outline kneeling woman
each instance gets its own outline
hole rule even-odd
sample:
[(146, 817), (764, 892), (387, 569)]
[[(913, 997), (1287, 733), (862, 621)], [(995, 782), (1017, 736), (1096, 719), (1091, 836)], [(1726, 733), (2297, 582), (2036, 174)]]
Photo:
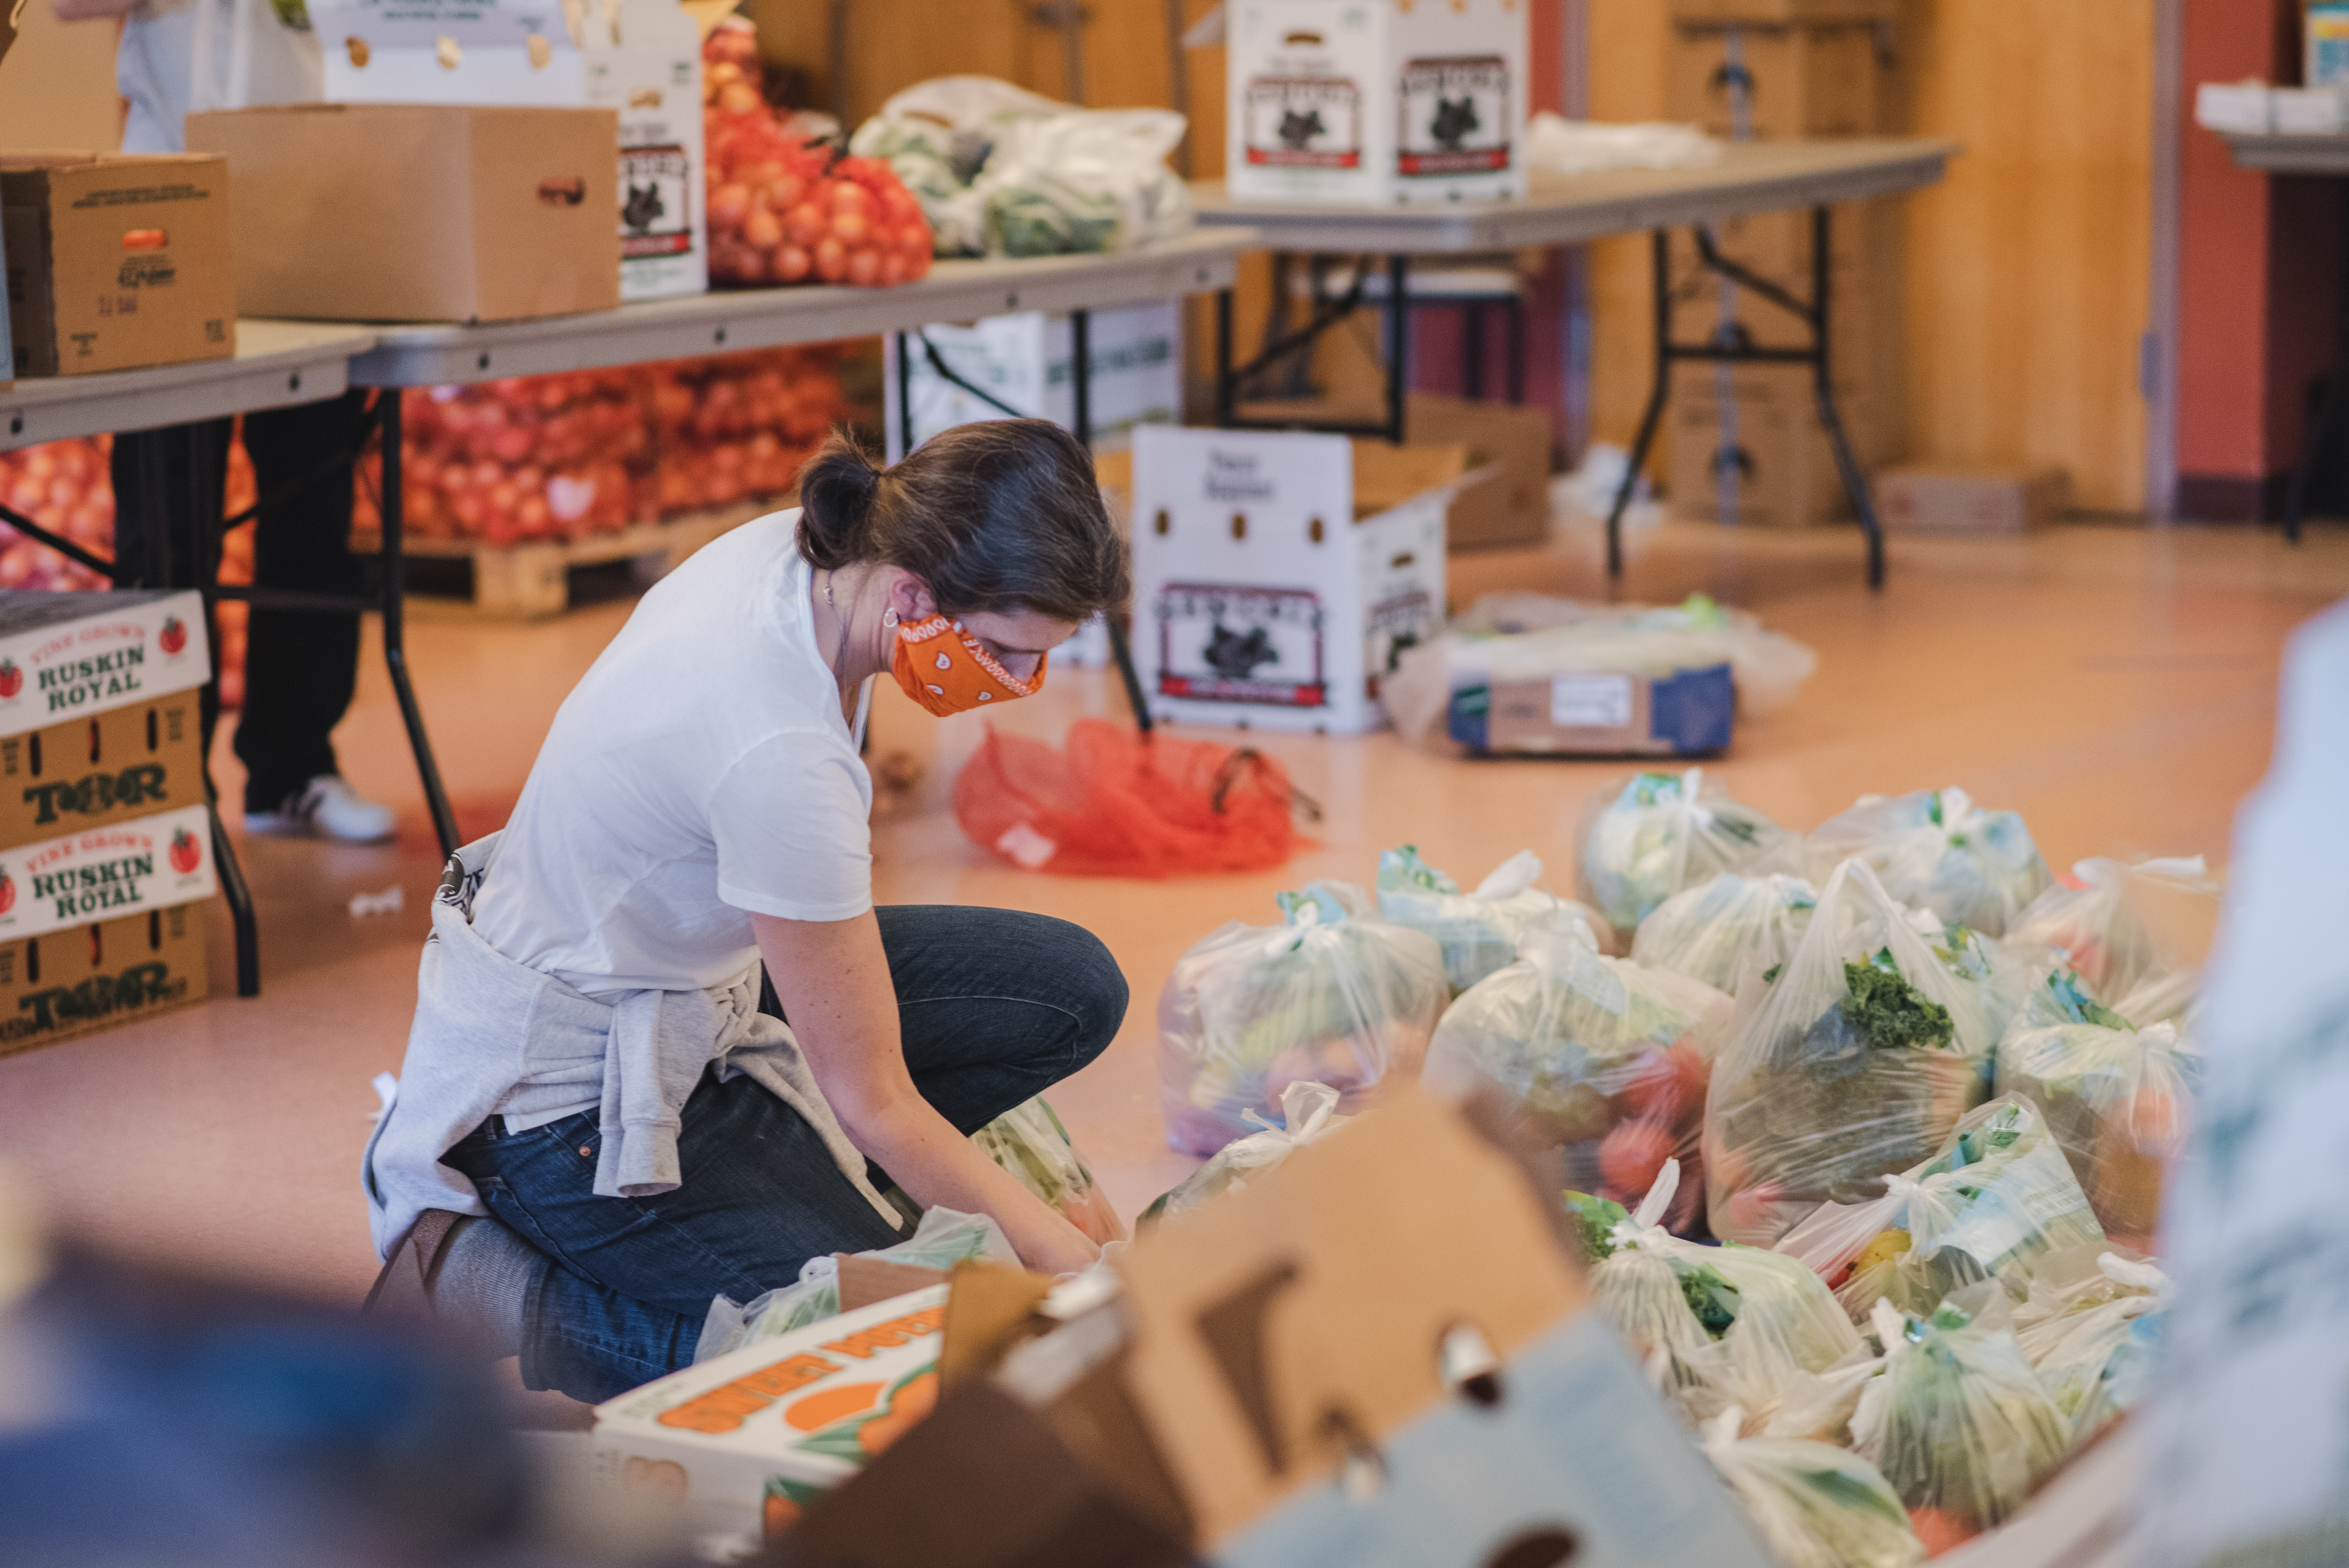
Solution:
[(1128, 989), (1104, 946), (1080, 927), (1027, 913), (964, 907), (874, 907), (868, 821), (873, 788), (859, 755), (868, 678), (887, 674), (938, 715), (1013, 700), (1041, 684), (1048, 651), (1129, 591), (1125, 562), (1083, 449), (1053, 424), (1015, 419), (949, 429), (885, 472), (836, 436), (802, 475), (802, 507), (744, 525), (703, 549), (652, 590), (562, 707), (507, 828), (460, 851), (436, 900), (400, 1091), (369, 1146), (365, 1173), (385, 1282), (522, 1354), (526, 1383), (597, 1400), (688, 1363), (713, 1295), (744, 1300), (794, 1281), (810, 1256), (886, 1245), (908, 1232), (904, 1202), (991, 1214), (1030, 1268), (1065, 1273), (1094, 1260), (1093, 1243), (980, 1153), (967, 1135), (1094, 1058), (1121, 1025)]

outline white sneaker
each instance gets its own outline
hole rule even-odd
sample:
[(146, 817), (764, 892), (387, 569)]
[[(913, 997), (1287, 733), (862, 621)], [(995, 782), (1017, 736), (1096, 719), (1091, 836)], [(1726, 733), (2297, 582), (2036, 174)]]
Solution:
[(398, 824), (395, 813), (388, 808), (357, 796), (338, 775), (319, 775), (275, 812), (247, 812), (244, 822), (248, 832), (268, 835), (324, 837), (352, 843), (373, 843), (391, 839)]

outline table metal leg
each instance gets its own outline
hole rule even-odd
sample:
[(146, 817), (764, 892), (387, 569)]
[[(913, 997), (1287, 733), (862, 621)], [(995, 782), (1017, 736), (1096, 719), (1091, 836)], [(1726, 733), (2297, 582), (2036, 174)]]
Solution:
[(1236, 392), (1233, 364), (1234, 294), (1230, 287), (1217, 291), (1216, 298), (1215, 351), (1216, 356), (1215, 381), (1216, 424), (1220, 428), (1230, 428), (1235, 414)]
[(1875, 591), (1883, 587), (1885, 570), (1882, 531), (1868, 482), (1853, 454), (1834, 395), (1830, 328), (1832, 312), (1830, 242), (1830, 210), (1823, 205), (1813, 209), (1813, 284), (1815, 386), (1819, 415), (1844, 485), (1867, 537), (1868, 586)]
[(1627, 469), (1609, 511), (1607, 524), (1607, 565), (1609, 577), (1619, 579), (1622, 575), (1621, 522), (1655, 438), (1668, 397), (1671, 361), (1671, 311), (1669, 289), (1669, 231), (1659, 229), (1651, 233), (1651, 266), (1654, 300), (1654, 369), (1651, 395), (1631, 450)]
[(2344, 353), (2333, 370), (2317, 417), (2304, 437), (2303, 449), (2288, 489), (2282, 521), (2286, 541), (2298, 545), (2308, 497), (2313, 483), (2316, 466), (2342, 428), (2344, 412), (2349, 412), (2349, 353)]
[(1409, 342), (1408, 257), (1398, 253), (1388, 258), (1387, 343), (1387, 440), (1397, 447), (1404, 443), (1407, 399), (1409, 381), (1408, 346)]
[(900, 458), (910, 454), (915, 445), (915, 426), (911, 396), (911, 377), (912, 359), (909, 333), (902, 331), (892, 335), (896, 362), (897, 412)]
[(1090, 312), (1081, 309), (1070, 312), (1071, 355), (1072, 432), (1079, 443), (1090, 449), (1092, 442), (1090, 394)]
[(242, 997), (256, 996), (260, 991), (257, 925), (251, 892), (225, 830), (216, 798), (207, 802), (217, 877), (231, 913), (234, 939), (237, 995)]
[(381, 483), (379, 499), (382, 582), (382, 629), (385, 657), (443, 856), (453, 855), (460, 845), (459, 830), (440, 777), (411, 682), (405, 655), (401, 390), (394, 387), (381, 389)]

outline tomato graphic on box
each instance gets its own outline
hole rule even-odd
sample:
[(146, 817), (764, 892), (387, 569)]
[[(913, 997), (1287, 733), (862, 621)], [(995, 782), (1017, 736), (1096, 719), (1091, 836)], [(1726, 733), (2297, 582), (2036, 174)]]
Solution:
[(13, 879), (0, 872), (0, 914), (4, 914), (13, 909), (16, 897), (16, 888)]
[(177, 655), (183, 651), (187, 642), (186, 630), (182, 622), (175, 616), (168, 616), (160, 630), (158, 643), (166, 655)]
[(170, 863), (174, 871), (183, 875), (194, 872), (201, 862), (201, 849), (195, 838), (182, 828), (175, 831), (168, 851)]
[(0, 659), (0, 699), (14, 698), (22, 688), (23, 681), (22, 671), (12, 659)]

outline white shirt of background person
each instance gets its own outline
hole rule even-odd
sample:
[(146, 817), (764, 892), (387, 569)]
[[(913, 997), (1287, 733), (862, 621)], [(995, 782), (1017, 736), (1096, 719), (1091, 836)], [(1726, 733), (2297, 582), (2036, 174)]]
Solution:
[(323, 97), (323, 65), (318, 40), (301, 0), (51, 0), (56, 14), (63, 22), (122, 16), (125, 24), (117, 60), (116, 86), (129, 104), (121, 150), (133, 154), (184, 151), (183, 119), (191, 112), (316, 100)]

